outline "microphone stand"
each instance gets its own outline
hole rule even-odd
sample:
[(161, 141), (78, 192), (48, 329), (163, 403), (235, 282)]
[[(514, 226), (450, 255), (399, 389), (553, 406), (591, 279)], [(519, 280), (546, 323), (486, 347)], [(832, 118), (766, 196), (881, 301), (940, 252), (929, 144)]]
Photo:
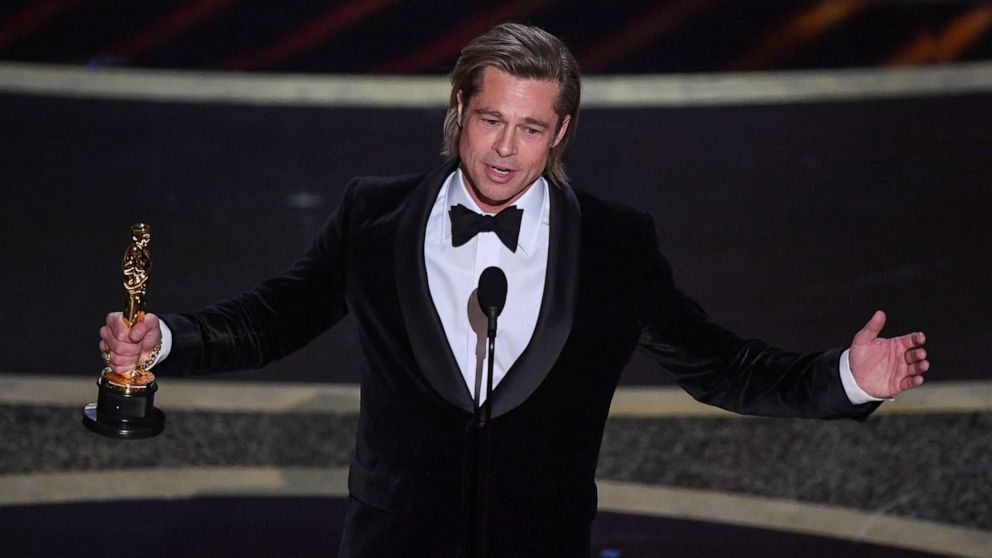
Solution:
[(480, 274), (477, 296), (480, 308), (487, 317), (488, 369), (486, 384), (486, 402), (481, 404), (481, 368), (476, 376), (472, 423), (470, 429), (468, 454), (469, 472), (464, 481), (470, 486), (463, 493), (469, 497), (469, 505), (462, 505), (469, 513), (468, 545), (472, 558), (486, 558), (487, 521), (489, 497), (489, 475), (492, 440), (492, 401), (495, 339), (497, 330), (497, 319), (506, 303), (507, 283), (505, 273), (499, 267), (489, 267)]
[[(476, 447), (476, 483), (473, 500), (474, 508), (473, 513), (475, 533), (473, 540), (473, 557), (478, 558), (485, 558), (486, 552), (487, 524), (489, 489), (489, 475), (491, 448), (492, 416), (492, 399), (494, 360), (494, 348), (496, 332), (496, 321), (498, 309), (494, 307), (485, 308), (488, 319), (488, 327), (487, 338), (488, 343), (487, 354), (486, 402), (480, 406), (476, 395), (476, 439), (480, 441)], [(482, 422), (478, 422), (480, 409), (482, 413)]]

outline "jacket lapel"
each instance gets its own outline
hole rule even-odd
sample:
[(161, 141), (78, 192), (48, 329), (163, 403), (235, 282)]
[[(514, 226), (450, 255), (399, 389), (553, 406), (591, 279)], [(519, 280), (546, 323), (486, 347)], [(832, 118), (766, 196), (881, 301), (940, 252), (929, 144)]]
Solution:
[(567, 185), (556, 185), (550, 182), (550, 226), (548, 259), (545, 283), (540, 310), (534, 333), (530, 342), (493, 392), (492, 400), (486, 404), (493, 404), (492, 417), (502, 415), (520, 405), (534, 392), (554, 366), (570, 333), (575, 311), (578, 288), (581, 211), (573, 190)]
[(452, 353), (437, 312), (430, 295), (425, 264), (424, 249), (426, 226), (430, 212), (440, 189), (448, 175), (454, 171), (457, 161), (439, 167), (427, 174), (416, 187), (399, 224), (394, 249), (397, 273), (395, 278), (406, 332), (419, 368), (429, 384), (447, 403), (472, 413), (473, 404), (471, 396)]
[[(533, 337), (527, 347), (496, 388), (489, 403), (493, 405), (492, 416), (502, 415), (524, 402), (538, 387), (553, 367), (570, 333), (574, 317), (578, 287), (580, 228), (581, 213), (574, 191), (567, 185), (556, 185), (552, 183), (549, 188), (550, 202), (550, 221), (548, 263), (542, 301)], [(442, 165), (424, 177), (418, 185), (399, 224), (394, 251), (397, 273), (395, 278), (405, 327), (417, 363), (430, 386), (450, 404), (469, 412), (474, 408), (471, 394), (458, 367), (430, 295), (424, 257), (424, 244), (427, 220), (440, 188), (457, 163)]]

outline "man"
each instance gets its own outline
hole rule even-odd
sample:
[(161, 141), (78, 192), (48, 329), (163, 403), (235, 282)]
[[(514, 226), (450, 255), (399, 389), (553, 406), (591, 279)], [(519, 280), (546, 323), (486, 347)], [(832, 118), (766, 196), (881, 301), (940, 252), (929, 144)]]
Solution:
[[(863, 419), (884, 399), (921, 384), (928, 366), (921, 332), (891, 339), (877, 338), (886, 318), (879, 311), (855, 337), (850, 349), (803, 355), (780, 351), (756, 340), (742, 339), (710, 322), (701, 308), (674, 287), (670, 266), (657, 249), (654, 224), (648, 215), (573, 190), (567, 182), (560, 156), (576, 128), (579, 106), (579, 73), (573, 57), (558, 39), (536, 28), (505, 23), (470, 42), (451, 75), (453, 87), (445, 128), (447, 163), (421, 176), (355, 179), (348, 185), (342, 202), (301, 260), (285, 273), (240, 296), (191, 314), (153, 316), (129, 330), (111, 313), (99, 342), (116, 371), (133, 369), (164, 340), (158, 369), (210, 371), (260, 366), (302, 346), (350, 312), (354, 315), (365, 363), (356, 456), (349, 473), (350, 503), (342, 545), (342, 556), (465, 556), (466, 476), (475, 395), (493, 412), (487, 543), (488, 556), (588, 556), (590, 525), (596, 510), (594, 475), (602, 433), (619, 374), (639, 344), (696, 399), (735, 411), (760, 415)], [(485, 370), (484, 325), (472, 296), (481, 271), (492, 264), (506, 270), (510, 284), (496, 348), (492, 398), (486, 402), (476, 372)]]

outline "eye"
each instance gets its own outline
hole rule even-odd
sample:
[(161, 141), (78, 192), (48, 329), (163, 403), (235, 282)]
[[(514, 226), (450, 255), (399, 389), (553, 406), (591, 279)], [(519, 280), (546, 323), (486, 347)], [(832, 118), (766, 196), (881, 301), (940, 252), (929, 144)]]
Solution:
[(497, 125), (498, 125), (499, 121), (495, 119), (489, 119), (483, 118), (483, 123), (487, 126), (493, 127)]
[(526, 128), (526, 132), (528, 135), (532, 135), (532, 136), (540, 134), (540, 130), (536, 128), (531, 127), (527, 127), (529, 128)]

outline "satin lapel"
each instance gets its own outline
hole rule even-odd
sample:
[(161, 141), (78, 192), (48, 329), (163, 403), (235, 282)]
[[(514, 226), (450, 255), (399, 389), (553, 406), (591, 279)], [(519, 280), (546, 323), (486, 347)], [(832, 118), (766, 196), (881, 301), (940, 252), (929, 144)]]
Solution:
[(549, 188), (550, 198), (550, 225), (548, 262), (542, 301), (534, 334), (529, 344), (493, 392), (493, 416), (499, 416), (520, 405), (534, 392), (554, 366), (570, 333), (575, 311), (578, 288), (581, 211), (576, 196), (569, 186), (557, 186), (552, 183)]
[(416, 360), (424, 376), (433, 389), (450, 404), (471, 412), (474, 403), (452, 353), (440, 320), (430, 295), (424, 257), (424, 244), (427, 220), (440, 188), (446, 178), (455, 169), (454, 164), (446, 164), (426, 175), (412, 195), (410, 205), (405, 211), (398, 227), (394, 250), (397, 273), (395, 278), (405, 327)]

